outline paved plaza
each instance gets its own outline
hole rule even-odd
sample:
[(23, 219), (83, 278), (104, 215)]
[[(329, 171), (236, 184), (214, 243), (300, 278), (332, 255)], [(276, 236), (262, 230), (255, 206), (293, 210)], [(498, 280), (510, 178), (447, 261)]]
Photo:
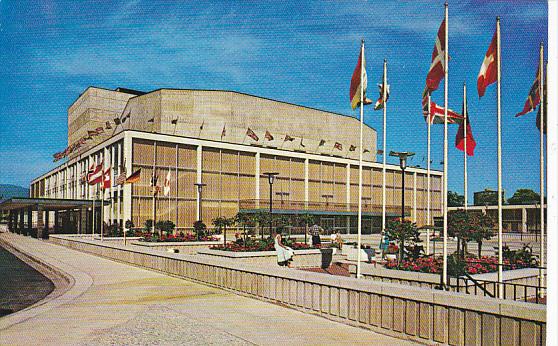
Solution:
[(0, 319), (0, 345), (194, 345), (221, 344), (240, 345), (251, 344), (262, 345), (289, 344), (293, 345), (310, 344), (318, 345), (339, 344), (409, 345), (413, 343), (383, 335), (367, 330), (346, 325), (276, 305), (237, 295), (229, 292), (104, 259), (38, 240), (1, 232), (0, 237), (20, 249), (72, 276), (74, 282), (68, 290), (57, 297), (37, 306)]

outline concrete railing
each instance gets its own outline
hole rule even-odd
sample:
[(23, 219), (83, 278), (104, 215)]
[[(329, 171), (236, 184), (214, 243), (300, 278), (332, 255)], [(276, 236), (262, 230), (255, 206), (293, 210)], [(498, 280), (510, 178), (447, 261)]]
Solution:
[(543, 345), (545, 341), (546, 325), (545, 306), (534, 304), (501, 300), (458, 293), (431, 290), (390, 283), (383, 283), (288, 269), (233, 263), (226, 259), (157, 252), (146, 249), (130, 248), (82, 239), (74, 239), (62, 236), (53, 236), (51, 241), (70, 248), (212, 285), (264, 300), (280, 303), (296, 309), (321, 315), (334, 320), (371, 329), (381, 333), (431, 344), (441, 343), (455, 345)]

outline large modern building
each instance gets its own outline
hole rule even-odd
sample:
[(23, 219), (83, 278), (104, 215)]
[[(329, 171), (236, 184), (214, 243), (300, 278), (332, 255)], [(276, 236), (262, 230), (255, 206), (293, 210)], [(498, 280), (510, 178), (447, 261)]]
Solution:
[[(106, 168), (112, 167), (112, 185), (102, 193), (105, 202), (103, 217), (106, 222), (131, 220), (137, 226), (152, 218), (153, 196), (150, 181), (154, 171), (160, 186), (170, 171), (171, 187), (169, 196), (159, 195), (156, 201), (157, 220), (173, 220), (179, 230), (191, 228), (195, 220), (202, 218), (208, 225), (214, 217), (235, 215), (240, 209), (249, 212), (269, 209), (270, 186), (265, 173), (278, 172), (273, 188), (273, 212), (289, 215), (304, 213), (316, 215), (324, 227), (356, 232), (358, 196), (358, 152), (363, 151), (363, 233), (380, 231), (382, 208), (382, 165), (376, 162), (376, 131), (368, 126), (364, 127), (364, 147), (359, 149), (359, 121), (352, 117), (231, 91), (189, 90), (164, 89), (142, 92), (120, 88), (113, 91), (89, 86), (68, 109), (68, 147), (82, 141), (82, 145), (71, 153), (64, 163), (31, 181), (31, 198), (38, 200), (94, 200), (98, 187), (88, 185), (84, 177), (92, 163), (103, 161)], [(426, 217), (427, 178), (425, 169), (410, 167), (406, 170), (405, 209), (406, 216), (421, 225), (428, 224)], [(387, 216), (400, 216), (402, 175), (398, 165), (387, 165)], [(80, 232), (91, 232), (92, 207), (81, 206), (49, 216), (59, 224), (64, 222)], [(432, 217), (441, 215), (441, 171), (431, 171)], [(141, 180), (135, 184), (115, 185), (114, 181), (124, 167), (129, 175), (141, 168)], [(200, 203), (196, 182), (204, 184)], [(90, 132), (100, 128), (99, 134), (91, 136)], [(98, 203), (96, 215), (100, 215)]]

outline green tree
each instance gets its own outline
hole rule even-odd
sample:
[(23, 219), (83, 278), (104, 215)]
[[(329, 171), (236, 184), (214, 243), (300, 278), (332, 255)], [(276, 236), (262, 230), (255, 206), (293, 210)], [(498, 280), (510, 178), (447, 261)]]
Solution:
[(233, 225), (235, 221), (234, 218), (220, 217), (218, 217), (214, 219), (213, 218), (212, 223), (219, 232), (223, 232), (223, 237), (224, 245), (226, 245), (226, 233), (227, 227), (229, 227)]
[(464, 202), (465, 200), (463, 195), (459, 195), (457, 192), (449, 191), (448, 190), (448, 194), (447, 198), (448, 202), (448, 207), (462, 207), (464, 206)]
[(457, 210), (448, 212), (448, 234), (449, 236), (458, 238), (458, 254), (459, 258), (463, 259), (467, 252), (467, 242), (472, 241), (476, 241), (478, 246), (478, 256), (481, 257), (482, 247), (483, 240), (489, 240), (493, 235), (493, 220), (486, 214), (461, 210)]
[(247, 236), (246, 227), (251, 225), (252, 220), (249, 214), (239, 211), (234, 218), (235, 222), (237, 225), (241, 225), (243, 229), (243, 233), (244, 243), (246, 243)]
[(534, 191), (530, 189), (518, 189), (511, 198), (508, 199), (508, 204), (516, 205), (540, 203), (540, 194), (539, 194)]
[(175, 223), (169, 220), (160, 220), (162, 221), (157, 221), (155, 227), (160, 230), (161, 235), (165, 232), (167, 236), (174, 231), (175, 227)]
[(196, 238), (199, 240), (207, 235), (207, 228), (205, 224), (200, 220), (196, 221), (195, 221), (193, 225), (194, 231), (196, 235)]
[(472, 228), (473, 226), (471, 237), (473, 240), (477, 242), (478, 248), (478, 257), (480, 258), (482, 254), (482, 246), (483, 240), (490, 240), (494, 233), (493, 229), (494, 225), (494, 221), (489, 215), (482, 213), (477, 213), (472, 215), (471, 220)]
[(405, 242), (408, 242), (408, 245), (417, 247), (417, 244), (421, 242), (420, 237), (420, 233), (415, 223), (405, 220), (402, 221), (398, 220), (391, 220), (393, 221), (388, 221), (386, 226), (385, 235), (389, 241), (394, 241), (398, 243), (399, 249), (399, 259), (400, 263), (404, 258), (405, 250)]
[[(266, 211), (261, 210), (253, 214), (251, 214), (251, 221), (252, 221), (254, 225), (258, 227), (261, 234), (261, 238), (264, 239), (264, 227), (269, 224), (271, 214), (267, 211)], [(271, 229), (270, 232), (271, 234)]]

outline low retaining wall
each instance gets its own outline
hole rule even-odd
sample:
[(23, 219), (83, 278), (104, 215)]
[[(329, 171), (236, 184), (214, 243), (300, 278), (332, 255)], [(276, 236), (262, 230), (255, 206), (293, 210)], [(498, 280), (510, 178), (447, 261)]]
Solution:
[(204, 242), (149, 242), (136, 241), (129, 243), (132, 245), (151, 249), (161, 251), (167, 251), (171, 249), (176, 249), (180, 253), (192, 255), (199, 253), (200, 250), (206, 250), (212, 245), (217, 245), (222, 244), (222, 241)]
[(381, 283), (283, 268), (256, 266), (236, 263), (227, 259), (157, 252), (146, 249), (130, 248), (84, 240), (54, 236), (51, 241), (71, 248), (119, 261), (194, 280), (265, 300), (280, 303), (290, 307), (320, 315), (338, 321), (371, 329), (381, 333), (431, 344), (444, 343), (455, 345), (543, 345), (545, 341), (546, 325), (546, 307), (535, 304), (501, 300), (450, 292), (436, 291), (389, 283)]
[[(277, 266), (277, 255), (276, 251), (242, 252), (236, 252), (208, 249), (198, 251), (198, 255), (226, 258), (237, 263), (255, 264), (273, 267)], [(318, 267), (325, 268), (329, 267), (334, 260), (337, 249), (335, 248), (327, 248), (323, 249), (316, 249), (294, 250), (293, 267)], [(340, 257), (335, 259), (341, 259)]]
[[(361, 263), (361, 274), (365, 279), (382, 282), (386, 282), (433, 289), (440, 284), (440, 275), (427, 273), (387, 269), (380, 264)], [(538, 270), (533, 268), (515, 269), (503, 272), (503, 282), (510, 283), (537, 286), (538, 282)], [(535, 288), (528, 288), (525, 290), (520, 287), (515, 287), (512, 285), (505, 285), (505, 295), (506, 299), (514, 300), (522, 300), (526, 297), (533, 298), (537, 293)], [(475, 274), (471, 276), (481, 283), (484, 281), (497, 281), (496, 273)], [(484, 296), (484, 292), (479, 289), (474, 291), (474, 283), (470, 282), (467, 286), (469, 287), (469, 294)], [(356, 263), (342, 261), (349, 264), (349, 271), (352, 277), (356, 277)], [(491, 294), (496, 295), (497, 287), (489, 283), (486, 288)], [(460, 280), (460, 291), (466, 292), (465, 282)], [(450, 278), (449, 285), (457, 285), (457, 280), (454, 278)], [(456, 288), (452, 286), (451, 291), (456, 291)]]

